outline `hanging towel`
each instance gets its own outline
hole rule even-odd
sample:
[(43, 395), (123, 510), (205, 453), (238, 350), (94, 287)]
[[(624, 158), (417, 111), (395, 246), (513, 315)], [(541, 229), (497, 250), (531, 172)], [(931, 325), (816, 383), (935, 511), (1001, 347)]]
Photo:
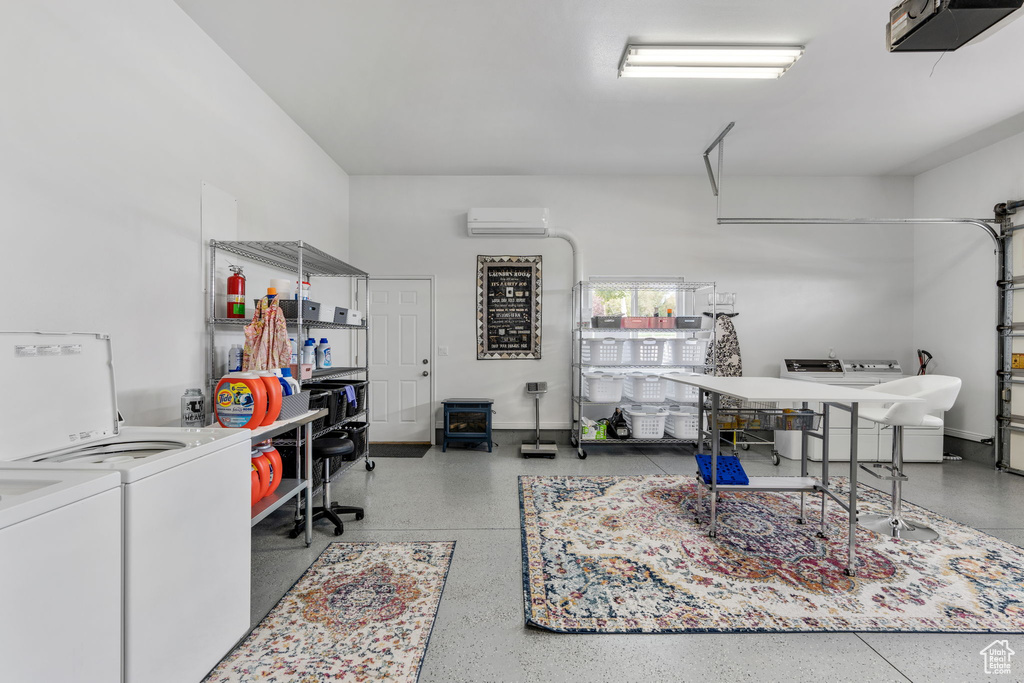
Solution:
[(256, 311), (250, 324), (245, 326), (245, 344), (243, 350), (243, 371), (270, 370), (289, 366), (291, 357), (291, 344), (288, 337), (286, 321), (276, 298), (269, 300), (266, 296), (256, 305)]
[(347, 400), (349, 404), (354, 410), (358, 408), (355, 390), (355, 387), (351, 385), (346, 385), (344, 388)]

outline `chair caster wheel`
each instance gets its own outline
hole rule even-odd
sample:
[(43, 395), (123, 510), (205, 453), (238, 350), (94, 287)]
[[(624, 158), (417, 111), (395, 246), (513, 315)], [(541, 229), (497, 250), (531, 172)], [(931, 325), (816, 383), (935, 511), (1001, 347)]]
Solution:
[(370, 461), (366, 462), (365, 467), (367, 471), (373, 471), (375, 468), (375, 462), (373, 461)]
[(587, 454), (585, 453), (579, 453), (578, 456), (578, 458), (582, 460), (587, 458)]
[(335, 527), (334, 531), (334, 535), (337, 536), (341, 536), (343, 533), (343, 528), (339, 527)]
[(294, 539), (298, 537), (301, 531), (293, 529), (288, 534), (289, 539)]
[(364, 513), (357, 513), (355, 517), (356, 521), (361, 520), (365, 517)]

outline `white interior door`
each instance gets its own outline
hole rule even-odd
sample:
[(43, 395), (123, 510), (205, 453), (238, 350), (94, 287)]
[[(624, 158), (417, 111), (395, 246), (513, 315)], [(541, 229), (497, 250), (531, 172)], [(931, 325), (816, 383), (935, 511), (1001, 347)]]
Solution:
[(432, 358), (431, 354), (432, 282), (428, 279), (409, 279), (371, 278), (369, 288), (369, 357), (371, 436), (373, 442), (409, 442), (430, 443), (432, 434), (431, 411)]

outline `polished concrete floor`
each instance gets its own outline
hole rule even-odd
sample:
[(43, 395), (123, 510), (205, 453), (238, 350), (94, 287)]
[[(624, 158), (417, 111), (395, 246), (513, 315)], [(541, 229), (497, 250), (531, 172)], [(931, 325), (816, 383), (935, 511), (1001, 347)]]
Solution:
[[(992, 635), (897, 634), (629, 634), (579, 635), (550, 633), (524, 627), (517, 477), (522, 474), (691, 474), (695, 469), (693, 456), (663, 448), (595, 447), (585, 461), (577, 458), (574, 450), (562, 446), (556, 460), (520, 459), (516, 439), (497, 437), (504, 444), (492, 452), (434, 448), (420, 459), (380, 458), (373, 473), (358, 463), (332, 484), (332, 498), (339, 503), (366, 507), (365, 520), (347, 522), (343, 537), (335, 537), (328, 522), (317, 523), (312, 548), (285, 535), (291, 524), (291, 507), (270, 517), (253, 530), (253, 625), (259, 621), (328, 544), (336, 540), (404, 541), (409, 540), (456, 540), (457, 546), (419, 682), (500, 681), (907, 681), (968, 681), (985, 679), (980, 651), (997, 638)], [(1024, 545), (1024, 477), (996, 472), (982, 463), (966, 460), (907, 466), (906, 499), (1018, 545)], [(797, 474), (798, 463), (785, 460), (775, 468), (765, 453), (741, 453), (748, 474)], [(1024, 635), (1006, 637), (1020, 660), (1012, 662), (1013, 674), (999, 680), (1024, 680)], [(844, 474), (844, 465), (833, 465), (833, 474)]]

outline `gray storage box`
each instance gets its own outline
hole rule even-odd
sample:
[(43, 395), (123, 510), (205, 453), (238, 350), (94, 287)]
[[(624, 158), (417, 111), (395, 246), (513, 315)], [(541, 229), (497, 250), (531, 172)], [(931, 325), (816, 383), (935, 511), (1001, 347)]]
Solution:
[(593, 328), (621, 328), (622, 316), (593, 316), (591, 323)]
[[(302, 316), (304, 320), (315, 322), (319, 320), (320, 303), (308, 300), (302, 300)], [(279, 302), (280, 308), (285, 318), (293, 319), (297, 318), (297, 301), (293, 299), (281, 299)]]
[(342, 307), (335, 307), (334, 310), (333, 322), (339, 324), (347, 324), (347, 315), (349, 309)]
[(675, 325), (676, 329), (700, 329), (702, 326), (702, 316), (679, 316), (675, 318)]

